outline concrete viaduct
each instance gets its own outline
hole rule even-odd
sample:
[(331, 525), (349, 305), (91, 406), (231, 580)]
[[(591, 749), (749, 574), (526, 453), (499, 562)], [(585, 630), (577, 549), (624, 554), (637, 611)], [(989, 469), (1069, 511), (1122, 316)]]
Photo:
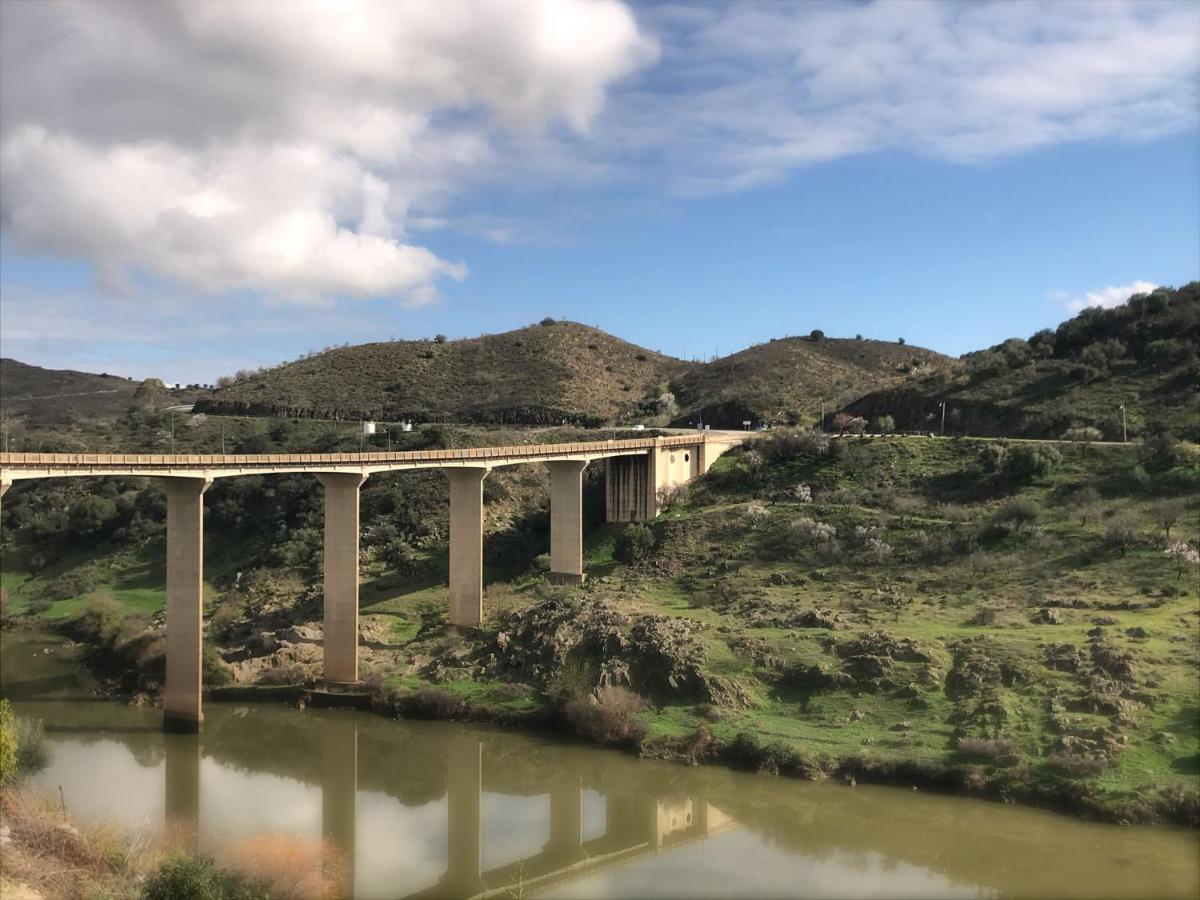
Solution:
[(56, 477), (134, 476), (161, 478), (167, 498), (166, 583), (166, 682), (164, 690), (164, 729), (197, 732), (202, 724), (203, 495), (215, 478), (304, 472), (315, 475), (325, 490), (324, 551), (324, 675), (332, 688), (358, 683), (359, 537), (359, 488), (372, 473), (439, 467), (448, 473), (450, 499), (449, 622), (458, 627), (477, 627), (483, 618), (483, 481), (493, 468), (530, 463), (545, 463), (551, 478), (551, 581), (576, 585), (584, 580), (582, 553), (582, 475), (589, 462), (606, 461), (606, 521), (617, 522), (651, 520), (659, 513), (661, 492), (704, 473), (718, 456), (747, 437), (743, 434), (699, 432), (680, 436), (588, 442), (382, 453), (214, 455), (0, 453), (0, 497), (17, 480)]

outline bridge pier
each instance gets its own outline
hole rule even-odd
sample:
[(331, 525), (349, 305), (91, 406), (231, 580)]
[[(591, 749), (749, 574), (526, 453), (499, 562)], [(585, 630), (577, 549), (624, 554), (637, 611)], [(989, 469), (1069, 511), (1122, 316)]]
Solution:
[(202, 728), (203, 505), (203, 495), (211, 485), (211, 480), (203, 478), (171, 478), (163, 479), (167, 501), (166, 594), (166, 675), (163, 722), (163, 730), (196, 733)]
[(551, 559), (548, 580), (556, 584), (578, 585), (584, 581), (582, 542), (583, 515), (582, 508), (582, 474), (588, 463), (585, 459), (547, 462), (551, 477), (550, 500), (550, 523)]
[(447, 468), (450, 492), (449, 577), (449, 623), (461, 627), (477, 627), (482, 623), (483, 601), (483, 561), (482, 550), (483, 528), (483, 503), (482, 484), (489, 468)]
[(317, 476), (324, 488), (325, 500), (324, 527), (324, 676), (327, 683), (345, 685), (359, 682), (358, 663), (360, 489), (367, 476), (359, 474), (322, 473)]

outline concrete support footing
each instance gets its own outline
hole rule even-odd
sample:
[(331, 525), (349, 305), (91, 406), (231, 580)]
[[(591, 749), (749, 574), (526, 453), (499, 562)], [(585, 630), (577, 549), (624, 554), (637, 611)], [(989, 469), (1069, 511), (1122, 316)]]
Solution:
[(166, 680), (164, 691), (163, 727), (165, 731), (197, 733), (202, 727), (203, 504), (203, 495), (211, 484), (210, 480), (202, 478), (165, 478), (164, 483), (167, 500), (166, 593)]
[(565, 460), (546, 463), (550, 473), (551, 562), (548, 580), (556, 584), (578, 585), (584, 581), (582, 542), (583, 515), (582, 510), (582, 476), (588, 462), (584, 460)]
[(477, 627), (482, 623), (483, 603), (483, 562), (482, 549), (483, 527), (483, 503), (482, 484), (489, 470), (485, 468), (447, 469), (450, 493), (449, 598), (449, 623), (459, 627)]
[(324, 531), (324, 674), (327, 686), (349, 688), (358, 684), (359, 545), (359, 514), (360, 488), (367, 478), (360, 474), (328, 473), (317, 475), (324, 488), (325, 498)]

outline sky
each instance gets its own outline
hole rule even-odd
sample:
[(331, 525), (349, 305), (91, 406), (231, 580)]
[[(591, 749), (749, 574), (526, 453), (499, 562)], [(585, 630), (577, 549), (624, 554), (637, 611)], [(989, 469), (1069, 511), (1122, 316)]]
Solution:
[(844, 2), (624, 3), (613, 0), (456, 0), (19, 2), (0, 1), (0, 354), (39, 365), (196, 383), (343, 343), (508, 331), (550, 316), (594, 324), (623, 338), (686, 359), (710, 359), (780, 335), (808, 333), (898, 339), (956, 355), (1054, 325), (1088, 305), (1114, 306), (1135, 292), (1200, 279), (1200, 3)]

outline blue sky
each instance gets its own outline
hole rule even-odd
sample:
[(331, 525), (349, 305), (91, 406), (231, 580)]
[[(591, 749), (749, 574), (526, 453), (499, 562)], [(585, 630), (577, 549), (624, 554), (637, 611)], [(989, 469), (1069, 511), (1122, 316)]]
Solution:
[[(337, 12), (301, 6), (285, 27), (276, 4), (161, 4), (154, 15), (134, 17), (122, 5), (3, 4), (0, 52), (0, 353), (37, 364), (199, 382), (342, 342), (505, 331), (554, 315), (594, 324), (622, 337), (687, 359), (726, 354), (771, 337), (810, 331), (897, 339), (957, 354), (1056, 324), (1084, 303), (1112, 305), (1138, 285), (1179, 284), (1200, 277), (1200, 7), (1189, 4), (828, 4), (642, 5), (568, 0), (549, 9), (525, 0), (426, 7), (362, 0)], [(496, 27), (519, 13), (533, 38), (496, 40)], [(158, 77), (168, 57), (190, 78)], [(50, 40), (71, 52), (35, 53)]]

